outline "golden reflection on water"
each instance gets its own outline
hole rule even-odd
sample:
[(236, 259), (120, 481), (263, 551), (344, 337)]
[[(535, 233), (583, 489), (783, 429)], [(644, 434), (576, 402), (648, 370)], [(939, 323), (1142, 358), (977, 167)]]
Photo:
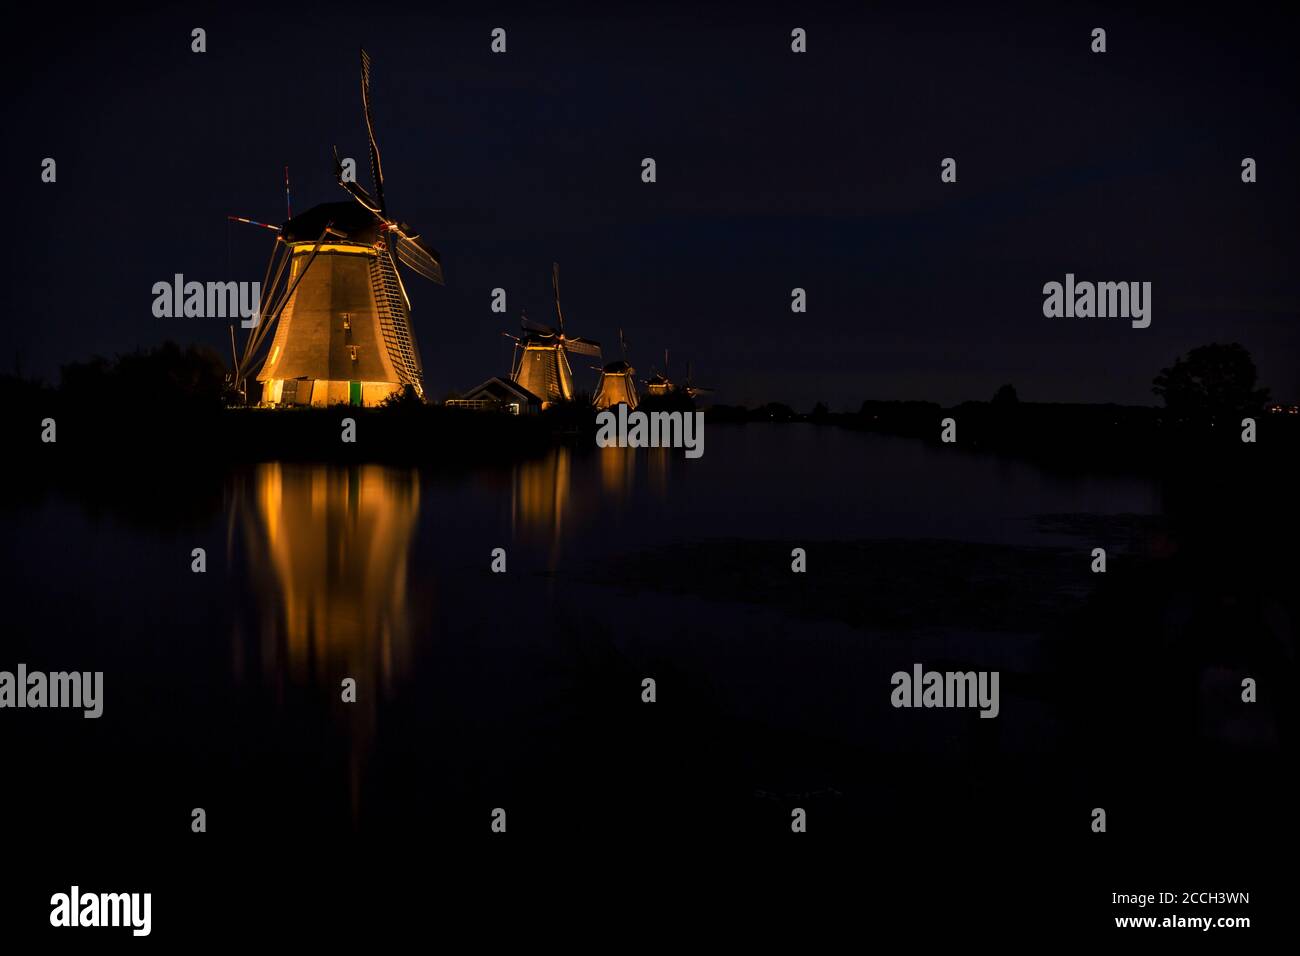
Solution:
[(573, 503), (571, 497), (572, 471), (572, 452), (568, 447), (561, 446), (550, 449), (543, 457), (520, 462), (513, 469), (511, 487), (511, 516), (512, 530), (517, 537), (530, 542), (554, 543), (562, 537)]
[(359, 687), (388, 689), (410, 664), (410, 619), (407, 563), (420, 503), (418, 473), (375, 465), (338, 466), (270, 463), (258, 466), (253, 479), (254, 522), (251, 553), (259, 586), (272, 592), (264, 606), (263, 663), (273, 671), (283, 671), (296, 682), (314, 681), (335, 686), (347, 675), (356, 679)]
[[(235, 671), (244, 676), (250, 663), (280, 702), (297, 689), (311, 689), (346, 727), (354, 821), (358, 817), (363, 766), (378, 731), (378, 704), (393, 695), (414, 666), (414, 631), (409, 563), (421, 505), (419, 472), (378, 465), (259, 464), (239, 486), (231, 517), (242, 524), (249, 575), (257, 598), (252, 642), (235, 637)], [(638, 457), (635, 449), (600, 449), (595, 462), (579, 462), (576, 482), (574, 450), (558, 445), (541, 457), (515, 463), (510, 470), (510, 545), (540, 550), (553, 572), (559, 563), (563, 541), (598, 519), (605, 501), (624, 507), (633, 499)], [(650, 487), (659, 495), (667, 482), (668, 450), (653, 449), (648, 461)], [(356, 703), (341, 702), (343, 679), (356, 680)], [(482, 557), (486, 566), (492, 542), (485, 538)], [(479, 487), (502, 488), (488, 475)], [(418, 604), (423, 613), (428, 602), (422, 592)]]
[(604, 496), (616, 502), (621, 502), (629, 496), (632, 490), (635, 476), (636, 455), (634, 449), (615, 446), (598, 449), (601, 486)]
[(515, 542), (541, 548), (549, 554), (549, 570), (556, 570), (565, 539), (575, 539), (579, 531), (599, 521), (618, 521), (624, 510), (633, 503), (638, 481), (644, 482), (649, 493), (660, 500), (666, 498), (672, 464), (673, 448), (638, 449), (615, 447), (593, 449), (594, 462), (585, 454), (577, 455), (568, 447), (558, 445), (539, 458), (518, 462), (513, 468), (511, 478), (511, 533)]
[[(515, 463), (511, 476), (511, 534), (514, 542), (537, 549), (547, 555), (548, 570), (556, 571), (566, 540), (575, 540), (581, 530), (617, 514), (631, 501), (637, 480), (638, 450), (616, 447), (594, 449), (594, 462), (585, 453), (579, 455), (566, 446), (556, 446), (540, 457)], [(661, 488), (664, 482), (663, 459), (651, 459), (652, 483)]]
[(670, 471), (672, 450), (667, 448), (651, 448), (645, 450), (649, 480), (648, 485), (655, 497), (662, 500), (666, 498)]
[[(377, 730), (378, 701), (393, 694), (394, 684), (409, 672), (413, 659), (408, 560), (420, 505), (418, 473), (375, 465), (344, 466), (269, 463), (255, 468), (242, 511), (252, 580), (259, 597), (257, 652), (261, 655), (261, 672), (283, 698), (287, 686), (315, 686), (345, 725), (349, 745), (349, 786), (354, 826), (359, 818), (362, 769)], [(355, 702), (343, 702), (343, 680), (350, 678), (356, 682)]]
[[(408, 562), (421, 504), (418, 472), (382, 466), (268, 463), (256, 467), (242, 509), (252, 577), (259, 595), (258, 651), (263, 675), (298, 685), (316, 685), (336, 691), (342, 678), (351, 676), (371, 696), (388, 694), (409, 669), (413, 654)], [(632, 449), (601, 449), (596, 468), (584, 468), (584, 488), (575, 487), (573, 450), (559, 445), (538, 458), (517, 462), (510, 470), (511, 542), (539, 549), (555, 568), (563, 541), (595, 518), (600, 498), (622, 501), (632, 494), (637, 457)]]

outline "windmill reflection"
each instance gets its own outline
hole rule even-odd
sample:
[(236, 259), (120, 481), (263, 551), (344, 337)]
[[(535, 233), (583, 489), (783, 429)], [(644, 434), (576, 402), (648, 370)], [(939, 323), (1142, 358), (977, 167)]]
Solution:
[(511, 491), (511, 530), (517, 540), (543, 548), (548, 552), (551, 570), (557, 563), (562, 540), (574, 513), (572, 487), (572, 452), (567, 446), (556, 446), (540, 458), (521, 462), (513, 468)]
[(659, 500), (666, 499), (674, 450), (669, 448), (637, 449), (614, 446), (579, 452), (559, 445), (537, 458), (516, 463), (511, 472), (511, 534), (516, 542), (546, 553), (549, 571), (557, 569), (565, 541), (575, 542), (579, 535), (604, 522), (619, 522), (637, 500), (639, 485)]
[(645, 450), (646, 453), (649, 489), (655, 497), (661, 500), (666, 499), (669, 480), (669, 470), (672, 465), (672, 449), (666, 448), (651, 448)]
[(602, 494), (613, 503), (621, 503), (629, 497), (633, 487), (636, 464), (636, 449), (614, 446), (599, 449), (596, 453), (599, 457), (599, 468)]
[[(353, 826), (359, 821), (362, 770), (377, 731), (378, 705), (411, 668), (412, 651), (407, 562), (420, 504), (417, 473), (374, 465), (352, 466), (303, 465), (274, 463), (257, 466), (238, 503), (258, 609), (256, 653), (260, 654), (262, 678), (273, 686), (278, 701), (299, 687), (316, 691), (345, 723)], [(356, 682), (355, 702), (342, 703), (342, 685), (348, 677)], [(243, 642), (236, 637), (236, 667), (242, 671)]]
[(264, 671), (288, 677), (296, 683), (313, 682), (336, 687), (343, 676), (355, 677), (359, 688), (391, 689), (392, 680), (406, 669), (411, 657), (407, 562), (419, 508), (419, 487), (416, 473), (371, 465), (346, 467), (273, 463), (257, 467), (253, 481), (254, 509), (245, 509), (254, 579), (270, 599), (263, 602), (262, 650)]

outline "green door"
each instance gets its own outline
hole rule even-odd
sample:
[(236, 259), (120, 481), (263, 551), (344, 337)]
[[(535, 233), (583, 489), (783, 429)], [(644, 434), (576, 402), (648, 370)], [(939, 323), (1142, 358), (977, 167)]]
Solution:
[(351, 406), (360, 406), (362, 403), (362, 383), (358, 382), (349, 382), (350, 391), (349, 398)]

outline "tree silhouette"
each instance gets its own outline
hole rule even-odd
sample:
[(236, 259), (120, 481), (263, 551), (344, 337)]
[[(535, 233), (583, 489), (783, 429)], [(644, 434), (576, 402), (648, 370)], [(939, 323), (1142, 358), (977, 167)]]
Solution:
[(181, 346), (168, 340), (158, 347), (124, 354), (111, 361), (102, 357), (65, 365), (62, 370), (60, 392), (73, 408), (102, 409), (117, 406), (149, 406), (155, 409), (218, 407), (225, 384), (225, 369), (219, 354), (205, 346)]
[(1009, 384), (1003, 384), (997, 391), (992, 399), (992, 404), (997, 406), (1012, 405), (1019, 403), (1018, 395), (1014, 387)]
[(1257, 387), (1257, 370), (1249, 352), (1237, 342), (1225, 345), (1215, 343), (1192, 349), (1185, 358), (1179, 357), (1171, 367), (1162, 369), (1153, 381), (1153, 392), (1162, 398), (1169, 411), (1191, 417), (1207, 417), (1253, 413), (1259, 412), (1270, 396), (1267, 389)]

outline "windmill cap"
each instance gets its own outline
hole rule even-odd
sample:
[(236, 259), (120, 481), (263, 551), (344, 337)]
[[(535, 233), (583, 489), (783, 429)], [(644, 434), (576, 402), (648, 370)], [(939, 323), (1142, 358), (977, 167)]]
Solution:
[(281, 236), (287, 243), (314, 242), (319, 239), (327, 224), (332, 222), (331, 230), (345, 236), (348, 240), (372, 246), (379, 241), (382, 234), (379, 220), (368, 210), (355, 201), (318, 204), (284, 223), (281, 230)]

